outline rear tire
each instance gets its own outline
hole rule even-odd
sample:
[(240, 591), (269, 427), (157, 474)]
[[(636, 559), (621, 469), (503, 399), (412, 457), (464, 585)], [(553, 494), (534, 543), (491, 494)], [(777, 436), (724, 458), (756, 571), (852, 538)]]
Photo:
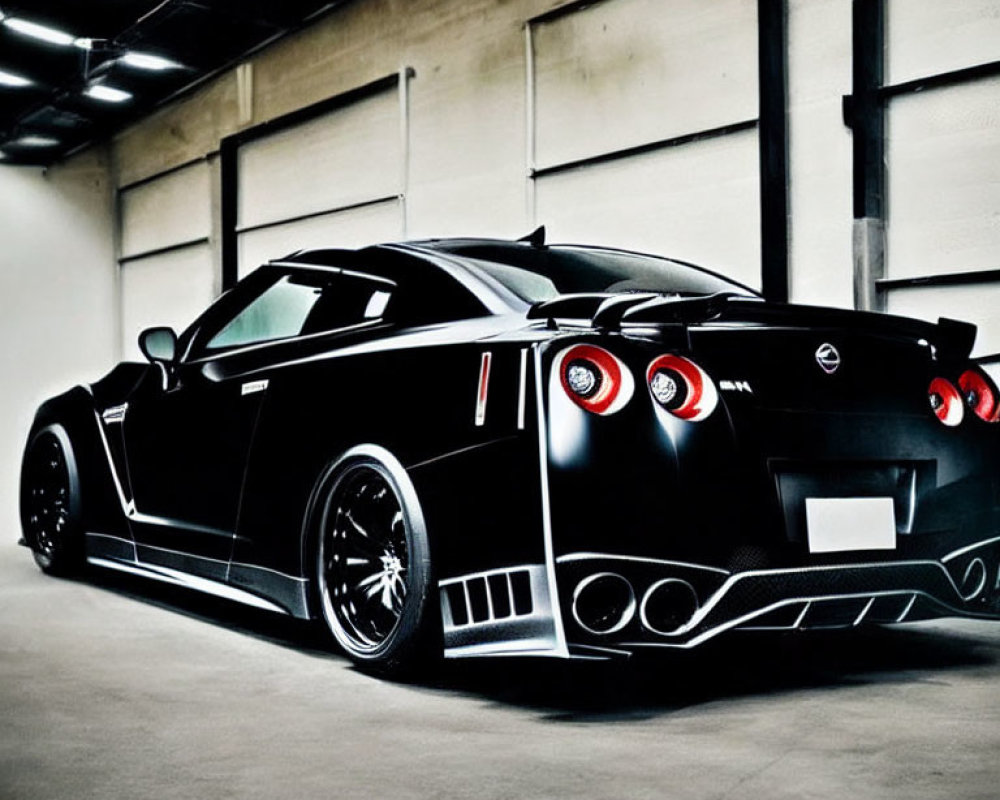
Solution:
[(63, 425), (53, 424), (40, 429), (29, 441), (22, 467), (20, 502), (22, 528), (25, 539), (40, 569), (47, 574), (66, 576), (79, 571), (84, 561), (80, 482), (75, 454), (69, 437)]
[(422, 512), (410, 479), (398, 461), (381, 448), (363, 447), (353, 449), (331, 469), (319, 492), (315, 571), (319, 605), (328, 630), (344, 652), (363, 669), (383, 675), (402, 676), (425, 664), (435, 642), (434, 622), (440, 622), (432, 574), (430, 547)]

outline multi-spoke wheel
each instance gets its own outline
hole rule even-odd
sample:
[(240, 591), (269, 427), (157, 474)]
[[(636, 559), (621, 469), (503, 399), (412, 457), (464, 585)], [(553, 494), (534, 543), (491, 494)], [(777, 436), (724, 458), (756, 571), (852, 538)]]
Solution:
[(337, 468), (325, 494), (321, 510), (317, 556), (317, 583), (325, 621), (338, 643), (352, 659), (383, 672), (397, 672), (412, 665), (426, 642), (424, 631), (430, 615), (430, 556), (423, 518), (412, 487), (403, 469), (386, 453), (380, 458), (364, 455), (347, 460)]
[(21, 513), (24, 535), (38, 565), (43, 571), (53, 574), (67, 574), (78, 568), (82, 560), (82, 542), (79, 529), (80, 511), (79, 477), (71, 444), (65, 431), (61, 426), (51, 425), (38, 432), (29, 445), (23, 464), (21, 491)]

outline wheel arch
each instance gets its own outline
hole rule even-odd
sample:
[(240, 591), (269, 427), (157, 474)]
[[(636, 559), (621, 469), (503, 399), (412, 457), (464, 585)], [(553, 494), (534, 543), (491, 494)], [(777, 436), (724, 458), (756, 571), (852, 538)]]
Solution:
[(24, 484), (26, 459), (32, 443), (41, 432), (50, 428), (60, 430), (63, 446), (69, 445), (76, 468), (80, 502), (81, 523), (85, 530), (104, 518), (108, 508), (105, 501), (109, 482), (108, 466), (101, 471), (101, 450), (96, 413), (92, 396), (84, 386), (77, 386), (65, 393), (47, 401), (40, 406), (27, 433), (19, 468), (19, 497)]
[(410, 522), (431, 544), (431, 538), (416, 489), (406, 469), (397, 457), (385, 447), (374, 443), (360, 443), (350, 447), (329, 462), (320, 473), (312, 488), (303, 518), (300, 536), (300, 554), (301, 572), (307, 583), (307, 601), (310, 618), (319, 618), (322, 613), (317, 595), (315, 575), (312, 566), (318, 541), (319, 526), (323, 512), (323, 502), (329, 490), (350, 465), (372, 459), (387, 469), (402, 495)]

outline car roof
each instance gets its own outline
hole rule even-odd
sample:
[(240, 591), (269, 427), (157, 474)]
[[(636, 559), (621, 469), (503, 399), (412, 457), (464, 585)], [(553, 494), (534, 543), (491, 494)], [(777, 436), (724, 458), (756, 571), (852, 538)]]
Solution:
[[(475, 237), (432, 238), (374, 245), (355, 250), (328, 248), (302, 250), (270, 263), (275, 264), (322, 267), (328, 265), (370, 262), (372, 256), (394, 253), (415, 256), (443, 268), (480, 296), (485, 291), (510, 310), (524, 310), (525, 304), (494, 280), (487, 279), (465, 259), (488, 261), (529, 269), (548, 253), (585, 256), (589, 253), (639, 257), (668, 263), (718, 278), (743, 289), (750, 295), (759, 296), (759, 292), (721, 273), (680, 259), (613, 247), (562, 243), (543, 243), (544, 233), (541, 229), (530, 236), (519, 240)], [(464, 275), (456, 275), (456, 266)]]

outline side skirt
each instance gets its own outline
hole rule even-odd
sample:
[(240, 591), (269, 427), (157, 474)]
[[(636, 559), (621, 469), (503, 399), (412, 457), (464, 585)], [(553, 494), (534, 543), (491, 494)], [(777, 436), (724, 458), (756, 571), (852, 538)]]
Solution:
[(138, 560), (139, 553), (132, 541), (90, 531), (86, 535), (86, 557), (89, 564), (175, 585), (261, 609), (308, 619), (304, 580), (253, 565), (231, 564), (231, 582), (211, 577), (219, 573), (219, 562), (173, 551), (139, 545), (142, 551), (156, 551), (142, 554), (151, 558)]

